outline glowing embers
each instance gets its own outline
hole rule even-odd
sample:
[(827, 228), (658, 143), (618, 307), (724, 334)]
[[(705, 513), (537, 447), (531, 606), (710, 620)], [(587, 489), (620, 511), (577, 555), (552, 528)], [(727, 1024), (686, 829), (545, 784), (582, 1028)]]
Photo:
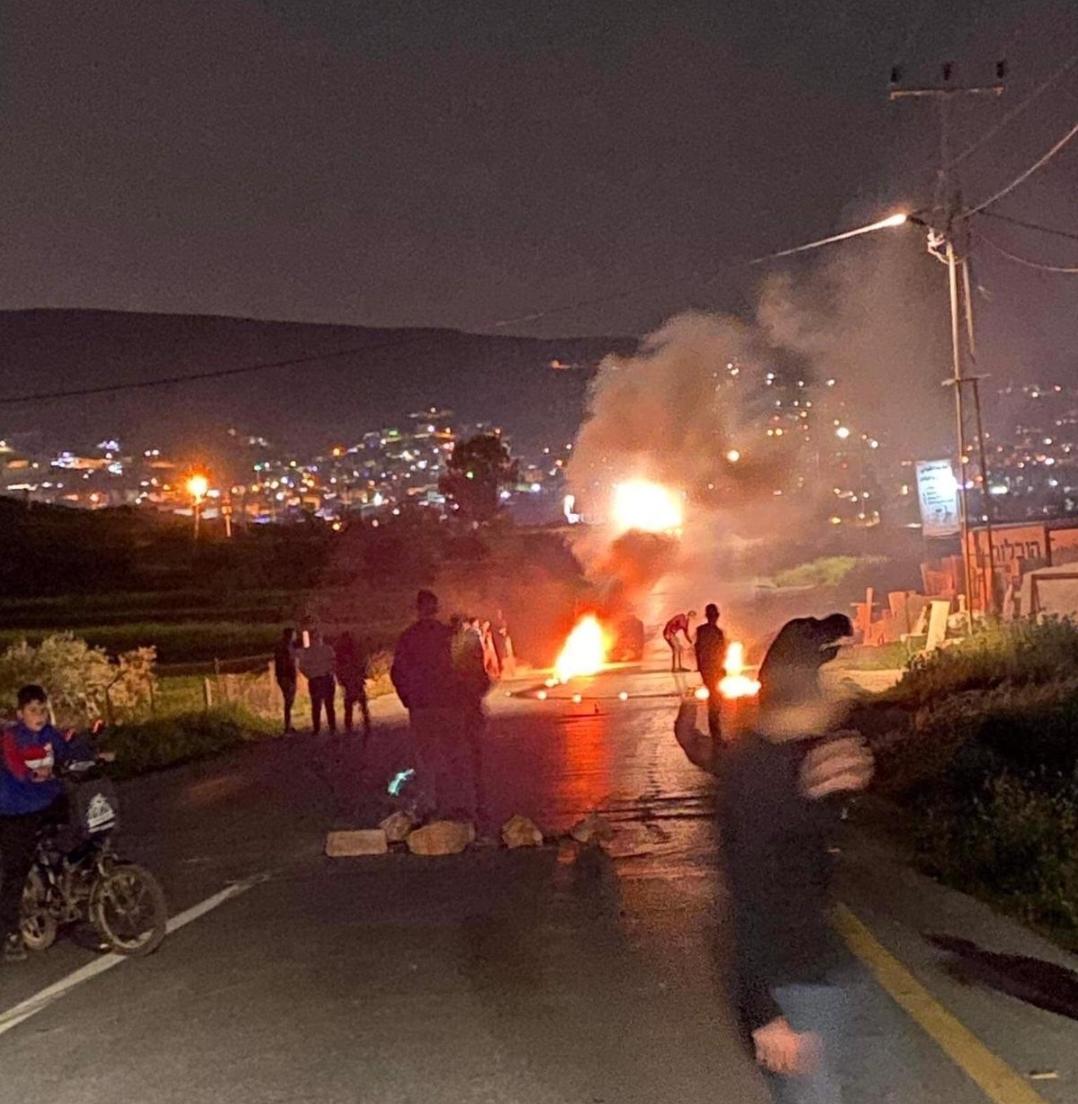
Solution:
[(554, 665), (554, 674), (559, 681), (565, 682), (574, 677), (595, 675), (604, 667), (611, 640), (595, 615), (589, 614), (581, 618), (568, 637)]
[(760, 689), (760, 681), (744, 673), (744, 645), (738, 641), (733, 641), (728, 646), (724, 660), (725, 676), (719, 681), (718, 689), (721, 696), (728, 700), (757, 696)]
[(663, 485), (644, 480), (632, 480), (616, 484), (613, 489), (612, 516), (615, 526), (619, 532), (636, 531), (662, 533), (680, 530), (683, 523), (683, 508), (681, 496)]

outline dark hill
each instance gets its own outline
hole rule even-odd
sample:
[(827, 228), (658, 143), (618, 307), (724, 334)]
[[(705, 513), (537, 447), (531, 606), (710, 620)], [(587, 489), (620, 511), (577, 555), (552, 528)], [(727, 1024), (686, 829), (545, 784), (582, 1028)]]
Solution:
[[(568, 441), (581, 417), (587, 384), (603, 354), (633, 348), (631, 338), (570, 338), (565, 340), (471, 334), (450, 330), (392, 329), (271, 322), (220, 317), (69, 310), (0, 311), (0, 397), (128, 382), (325, 354), (324, 360), (210, 380), (90, 397), (0, 406), (0, 435), (41, 431), (47, 444), (90, 444), (108, 433), (145, 445), (154, 441), (186, 447), (230, 424), (302, 447), (332, 440), (349, 441), (364, 430), (401, 421), (409, 412), (432, 403), (452, 407), (463, 421), (491, 420), (503, 425), (523, 444)], [(550, 368), (553, 360), (574, 366), (566, 371)]]

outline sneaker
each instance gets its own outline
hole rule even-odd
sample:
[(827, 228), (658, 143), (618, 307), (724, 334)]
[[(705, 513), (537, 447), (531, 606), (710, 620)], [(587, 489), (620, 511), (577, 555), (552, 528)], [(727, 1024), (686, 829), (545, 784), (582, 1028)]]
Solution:
[(18, 962), (26, 960), (28, 955), (21, 932), (11, 932), (4, 938), (3, 957), (5, 962)]

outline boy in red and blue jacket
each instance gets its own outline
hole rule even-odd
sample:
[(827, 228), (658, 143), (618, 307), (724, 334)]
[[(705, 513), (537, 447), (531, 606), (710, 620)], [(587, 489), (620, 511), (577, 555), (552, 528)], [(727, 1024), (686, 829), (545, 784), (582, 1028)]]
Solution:
[(2, 867), (0, 886), (0, 936), (3, 940), (3, 956), (6, 961), (18, 961), (27, 957), (20, 930), (20, 912), (23, 889), (32, 864), (38, 835), (45, 824), (63, 815), (65, 796), (64, 784), (55, 774), (56, 764), (88, 757), (86, 749), (52, 725), (46, 691), (38, 685), (26, 685), (17, 694), (17, 722), (5, 728), (0, 735), (0, 860)]

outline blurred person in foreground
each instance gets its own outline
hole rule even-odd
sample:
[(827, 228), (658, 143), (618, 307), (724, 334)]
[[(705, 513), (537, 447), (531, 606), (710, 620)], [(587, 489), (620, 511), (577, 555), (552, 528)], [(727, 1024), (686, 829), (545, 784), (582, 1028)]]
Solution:
[(873, 773), (873, 760), (860, 734), (837, 728), (842, 706), (826, 701), (819, 687), (819, 667), (837, 655), (839, 642), (853, 632), (848, 618), (837, 613), (825, 619), (803, 618), (787, 623), (774, 642), (760, 670), (761, 686), (756, 722), (731, 745), (719, 750), (713, 738), (696, 730), (696, 702), (683, 702), (676, 723), (676, 736), (691, 761), (720, 778), (719, 820), (733, 917), (735, 998), (738, 1014), (775, 1101), (781, 1104), (840, 1104), (846, 996), (843, 975), (849, 961), (828, 922), (831, 858), (827, 847), (841, 816), (837, 796), (866, 788)]
[(697, 666), (703, 685), (709, 690), (708, 707), (709, 734), (716, 740), (721, 736), (721, 702), (717, 688), (719, 681), (722, 677), (726, 646), (725, 634), (718, 624), (720, 612), (716, 603), (708, 603), (705, 607), (705, 623), (697, 627), (694, 644)]

